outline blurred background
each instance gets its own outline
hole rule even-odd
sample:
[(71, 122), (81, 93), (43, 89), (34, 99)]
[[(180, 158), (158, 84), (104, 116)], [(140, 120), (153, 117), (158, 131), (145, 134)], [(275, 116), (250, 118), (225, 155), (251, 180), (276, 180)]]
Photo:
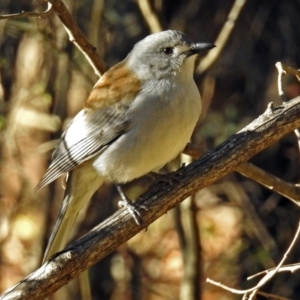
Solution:
[[(5, 290), (39, 267), (46, 243), (60, 208), (63, 194), (62, 179), (36, 193), (34, 189), (47, 168), (56, 142), (69, 121), (82, 107), (97, 78), (84, 56), (70, 41), (63, 26), (55, 14), (51, 13), (42, 18), (20, 18), (0, 21), (0, 198), (0, 293)], [(291, 242), (299, 220), (299, 208), (283, 197), (236, 173), (232, 173), (209, 187), (202, 190), (151, 225), (148, 230), (140, 233), (92, 268), (90, 272), (93, 299), (185, 299), (242, 299), (205, 282), (207, 277), (236, 288), (244, 289), (253, 286), (259, 280), (246, 281), (248, 275), (276, 266)], [(195, 79), (203, 97), (203, 113), (192, 140), (205, 149), (212, 149), (264, 112), (269, 102), (280, 105), (277, 89), (277, 71), (274, 64), (279, 61), (297, 69), (300, 64), (299, 46), (300, 36), (299, 18), (300, 0), (275, 1), (207, 0), (109, 0), (64, 0), (85, 35), (109, 66), (122, 60), (137, 41), (159, 28), (181, 30), (197, 42), (215, 42), (222, 51), (210, 64), (205, 57), (196, 72)], [(252, 163), (289, 182), (297, 183), (299, 178), (299, 151), (295, 136), (292, 134), (253, 158)], [(81, 236), (116, 210), (119, 197), (114, 186), (107, 184), (102, 187), (80, 217), (81, 221), (74, 231), (73, 238)], [(261, 290), (292, 299), (298, 299), (300, 274), (283, 273), (278, 275)], [(35, 0), (0, 0), (0, 14), (18, 13), (24, 10), (40, 12), (46, 9), (46, 2)], [(133, 199), (145, 191), (151, 182), (148, 178), (141, 178), (125, 186), (126, 194)], [(294, 77), (287, 75), (284, 79), (284, 90), (289, 100), (300, 94), (300, 85)], [(78, 282), (74, 281), (54, 299), (81, 299)], [(232, 32), (223, 34), (224, 46), (215, 41), (226, 24), (233, 27)], [(287, 263), (300, 262), (300, 252), (294, 249), (288, 258)], [(163, 171), (175, 170), (187, 157), (180, 157)], [(225, 23), (233, 7), (236, 21)], [(260, 295), (256, 299), (266, 299)]]

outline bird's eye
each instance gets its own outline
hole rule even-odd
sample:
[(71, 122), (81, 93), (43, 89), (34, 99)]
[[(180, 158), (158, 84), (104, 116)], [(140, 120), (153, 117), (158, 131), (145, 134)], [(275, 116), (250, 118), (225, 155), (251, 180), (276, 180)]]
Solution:
[(166, 47), (168, 48), (164, 48), (163, 51), (166, 55), (172, 55), (174, 51), (175, 50), (171, 47)]

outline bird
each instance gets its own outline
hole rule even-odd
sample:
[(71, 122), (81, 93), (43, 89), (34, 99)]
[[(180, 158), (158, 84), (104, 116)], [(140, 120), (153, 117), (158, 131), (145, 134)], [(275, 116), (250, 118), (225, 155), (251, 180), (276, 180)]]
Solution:
[(197, 56), (212, 49), (215, 45), (208, 43), (195, 43), (184, 33), (174, 30), (167, 30), (149, 35), (137, 43), (124, 60), (118, 63), (105, 72), (96, 83), (87, 99), (84, 107), (73, 119), (69, 124), (59, 140), (52, 154), (52, 160), (45, 174), (36, 188), (37, 191), (61, 176), (67, 174), (65, 192), (59, 215), (48, 242), (44, 255), (43, 262), (49, 260), (55, 253), (63, 250), (66, 245), (72, 228), (80, 210), (87, 204), (94, 193), (105, 181), (115, 183), (121, 197), (120, 206), (125, 206), (131, 214), (137, 224), (141, 225), (139, 209), (125, 195), (122, 191), (121, 184), (128, 182), (152, 172), (156, 172), (173, 159), (181, 152), (189, 141), (201, 113), (201, 98), (193, 76)]

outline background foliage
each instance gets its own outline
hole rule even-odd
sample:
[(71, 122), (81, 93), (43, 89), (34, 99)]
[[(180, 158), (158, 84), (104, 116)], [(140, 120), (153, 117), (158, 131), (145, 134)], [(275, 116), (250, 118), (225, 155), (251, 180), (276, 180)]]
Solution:
[[(42, 18), (23, 18), (0, 21), (0, 134), (1, 140), (0, 163), (0, 227), (0, 292), (6, 289), (39, 266), (45, 245), (61, 204), (62, 195), (61, 180), (37, 193), (33, 190), (47, 167), (55, 142), (69, 121), (82, 107), (86, 98), (97, 78), (85, 58), (70, 42), (63, 26), (53, 13)], [(232, 174), (212, 186), (201, 191), (191, 199), (150, 226), (147, 232), (142, 232), (90, 270), (93, 299), (240, 299), (204, 282), (207, 276), (236, 288), (245, 288), (253, 285), (246, 281), (247, 276), (273, 266), (278, 262), (293, 237), (299, 215), (298, 208), (280, 196), (237, 174)], [(299, 49), (300, 31), (299, 26), (300, 0), (268, 1), (251, 0), (246, 2), (225, 47), (214, 64), (203, 74), (196, 73), (195, 78), (203, 97), (204, 112), (193, 137), (194, 142), (210, 150), (262, 113), (270, 101), (280, 105), (277, 89), (277, 74), (274, 64), (279, 61), (296, 68), (300, 63)], [(127, 0), (121, 1), (75, 0), (65, 2), (84, 33), (109, 66), (123, 59), (137, 41), (150, 33), (147, 20), (140, 11), (141, 1)], [(185, 31), (194, 41), (214, 42), (227, 19), (234, 0), (153, 0), (151, 5), (164, 29), (170, 28)], [(253, 163), (289, 182), (299, 182), (299, 151), (295, 137), (291, 135), (253, 158)], [(82, 217), (82, 222), (74, 232), (74, 238), (83, 234), (117, 209), (118, 196), (114, 187), (108, 184), (101, 188)], [(280, 274), (265, 287), (265, 291), (296, 299), (299, 292), (299, 274)], [(0, 4), (0, 14), (15, 13), (23, 11), (41, 11), (45, 9), (43, 2), (2, 0)], [(126, 185), (127, 193), (132, 199), (144, 191), (151, 182), (146, 177)], [(199, 243), (191, 247), (183, 229), (193, 207), (194, 227)], [(293, 77), (285, 76), (284, 88), (288, 99), (299, 95), (300, 87)], [(188, 278), (185, 260), (191, 252), (198, 255), (197, 268), (199, 272)], [(60, 291), (60, 299), (80, 299), (78, 285), (75, 281), (68, 290)], [(293, 251), (289, 258), (290, 263), (300, 261), (299, 252)], [(186, 284), (198, 287), (188, 297), (184, 293)], [(166, 170), (178, 167), (178, 161), (170, 164)]]

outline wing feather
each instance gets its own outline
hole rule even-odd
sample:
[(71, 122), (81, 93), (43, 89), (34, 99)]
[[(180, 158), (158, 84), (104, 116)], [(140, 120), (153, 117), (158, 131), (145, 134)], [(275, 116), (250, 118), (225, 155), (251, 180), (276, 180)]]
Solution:
[(39, 189), (53, 181), (65, 173), (69, 172), (82, 162), (96, 155), (105, 149), (105, 147), (115, 140), (130, 128), (130, 123), (126, 118), (128, 106), (124, 106), (117, 109), (110, 107), (98, 111), (84, 110), (80, 111), (69, 125), (59, 141), (53, 153), (51, 164), (45, 174), (36, 188)]

